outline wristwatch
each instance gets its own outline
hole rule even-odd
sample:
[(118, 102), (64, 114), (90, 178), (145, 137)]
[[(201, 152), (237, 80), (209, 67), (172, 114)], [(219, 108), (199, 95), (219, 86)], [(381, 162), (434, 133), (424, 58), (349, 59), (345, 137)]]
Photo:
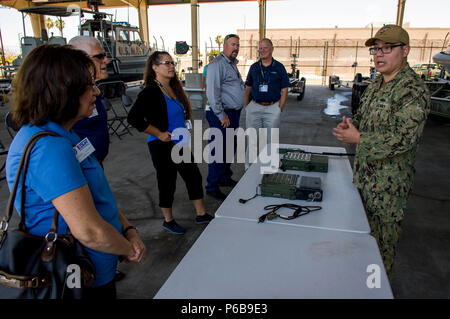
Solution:
[(128, 230), (129, 231), (130, 229), (134, 229), (137, 233), (138, 232), (137, 228), (134, 226), (131, 225), (129, 226), (124, 229), (123, 228), (122, 234), (125, 236)]

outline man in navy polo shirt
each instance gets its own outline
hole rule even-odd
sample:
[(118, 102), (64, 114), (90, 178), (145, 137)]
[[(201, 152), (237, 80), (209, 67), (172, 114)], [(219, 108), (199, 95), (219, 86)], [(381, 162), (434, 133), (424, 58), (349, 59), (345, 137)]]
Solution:
[[(271, 39), (265, 38), (259, 41), (259, 54), (260, 60), (251, 66), (246, 79), (245, 96), (246, 124), (246, 128), (254, 128), (258, 131), (259, 128), (267, 128), (267, 141), (270, 145), (271, 128), (279, 128), (280, 122), (280, 114), (286, 103), (289, 84), (289, 79), (285, 67), (279, 62), (272, 58), (274, 48)], [(261, 149), (257, 152), (249, 152), (249, 148), (257, 150), (258, 141), (249, 137), (246, 158), (246, 169), (256, 158), (249, 158), (249, 154), (259, 154)]]
[[(103, 168), (103, 161), (106, 157), (108, 153), (110, 140), (107, 122), (107, 112), (102, 102), (101, 95), (98, 95), (95, 102), (96, 108), (93, 113), (89, 118), (82, 119), (75, 124), (72, 129), (81, 139), (87, 137), (95, 149), (94, 155)], [(69, 44), (73, 46), (76, 49), (86, 52), (94, 63), (96, 67), (96, 81), (106, 79), (108, 75), (106, 66), (110, 61), (107, 57), (100, 43), (96, 38), (88, 36), (76, 36), (69, 41)]]

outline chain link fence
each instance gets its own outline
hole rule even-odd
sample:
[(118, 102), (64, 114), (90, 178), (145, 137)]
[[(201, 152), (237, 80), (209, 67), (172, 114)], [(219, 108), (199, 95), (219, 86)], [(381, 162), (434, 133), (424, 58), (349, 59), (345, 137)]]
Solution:
[[(309, 40), (301, 41), (281, 40), (277, 40), (278, 45), (274, 43), (275, 47), (273, 57), (284, 65), (288, 73), (291, 73), (293, 69), (300, 70), (300, 77), (305, 77), (307, 81), (307, 85), (328, 85), (328, 79), (330, 75), (337, 75), (341, 80), (348, 81), (352, 81), (357, 73), (361, 73), (364, 77), (370, 77), (370, 67), (373, 66), (373, 59), (363, 41), (346, 40), (330, 41), (317, 40), (313, 41)], [(432, 56), (442, 51), (443, 41), (436, 41), (424, 45), (412, 44), (408, 59), (410, 66), (423, 63), (433, 63)], [(238, 68), (245, 80), (245, 78), (251, 65), (258, 60), (258, 43), (254, 45), (240, 47)], [(205, 52), (210, 52), (219, 48), (205, 45)], [(209, 64), (206, 55), (202, 57), (203, 65)], [(310, 42), (305, 44), (302, 42)]]

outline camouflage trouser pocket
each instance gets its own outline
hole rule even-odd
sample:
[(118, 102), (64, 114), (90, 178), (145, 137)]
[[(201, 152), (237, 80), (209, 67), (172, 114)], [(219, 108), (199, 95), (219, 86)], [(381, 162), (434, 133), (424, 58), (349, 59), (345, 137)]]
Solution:
[(407, 201), (406, 197), (397, 196), (387, 192), (380, 192), (382, 193), (373, 192), (372, 189), (363, 187), (361, 190), (361, 195), (363, 200), (371, 230), (371, 235), (376, 239), (383, 261), (387, 273), (389, 276), (393, 266), (395, 255), (395, 248), (401, 235), (401, 222), (404, 216), (404, 211)]
[(407, 197), (397, 196), (387, 192), (383, 192), (379, 193), (367, 188), (363, 187), (361, 190), (361, 194), (367, 215), (376, 215), (380, 217), (384, 222), (398, 222), (402, 220), (404, 216), (404, 210), (406, 206), (407, 202)]
[(389, 275), (392, 269), (394, 263), (395, 255), (395, 249), (401, 235), (401, 222), (384, 222), (379, 216), (375, 215), (368, 215), (369, 222), (371, 229), (371, 235), (376, 239), (383, 261), (387, 274)]

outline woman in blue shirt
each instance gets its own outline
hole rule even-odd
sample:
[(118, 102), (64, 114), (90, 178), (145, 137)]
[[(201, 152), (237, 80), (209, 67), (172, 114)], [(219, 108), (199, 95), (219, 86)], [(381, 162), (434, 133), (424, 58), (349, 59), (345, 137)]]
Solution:
[[(175, 65), (169, 53), (162, 51), (156, 51), (148, 59), (144, 76), (145, 87), (139, 94), (128, 116), (128, 122), (140, 131), (148, 134), (147, 143), (157, 175), (159, 194), (159, 204), (164, 216), (163, 228), (175, 234), (184, 234), (185, 230), (174, 219), (172, 213), (172, 207), (176, 185), (177, 171), (186, 183), (189, 198), (195, 207), (197, 215), (195, 220), (197, 224), (208, 223), (213, 217), (206, 213), (203, 197), (202, 178), (201, 174), (191, 155), (190, 162), (175, 163), (171, 156), (172, 150), (175, 145), (186, 145), (187, 141), (183, 140), (189, 135), (189, 128), (192, 112), (189, 101), (175, 72)], [(183, 139), (173, 134), (175, 130), (184, 132)], [(182, 147), (180, 153), (187, 149)]]
[[(115, 285), (113, 280), (119, 256), (123, 256), (127, 262), (141, 262), (145, 257), (145, 247), (135, 230), (119, 210), (102, 169), (92, 152), (89, 140), (81, 140), (71, 129), (77, 121), (91, 115), (95, 107), (95, 101), (99, 91), (94, 84), (95, 74), (95, 66), (86, 54), (69, 46), (43, 45), (30, 52), (25, 59), (14, 80), (14, 107), (12, 111), (14, 121), (21, 127), (10, 146), (6, 164), (6, 174), (8, 185), (11, 189), (24, 147), (32, 136), (41, 131), (52, 131), (60, 136), (46, 136), (39, 139), (32, 150), (25, 183), (26, 189), (25, 213), (20, 211), (20, 196), (16, 197), (15, 206), (18, 212), (25, 215), (25, 226), (32, 235), (44, 236), (50, 228), (55, 207), (59, 213), (58, 234), (65, 234), (68, 228), (86, 249), (96, 268), (96, 277), (92, 288), (88, 290), (88, 297), (103, 298), (115, 298)], [(19, 183), (18, 194), (22, 191)]]

